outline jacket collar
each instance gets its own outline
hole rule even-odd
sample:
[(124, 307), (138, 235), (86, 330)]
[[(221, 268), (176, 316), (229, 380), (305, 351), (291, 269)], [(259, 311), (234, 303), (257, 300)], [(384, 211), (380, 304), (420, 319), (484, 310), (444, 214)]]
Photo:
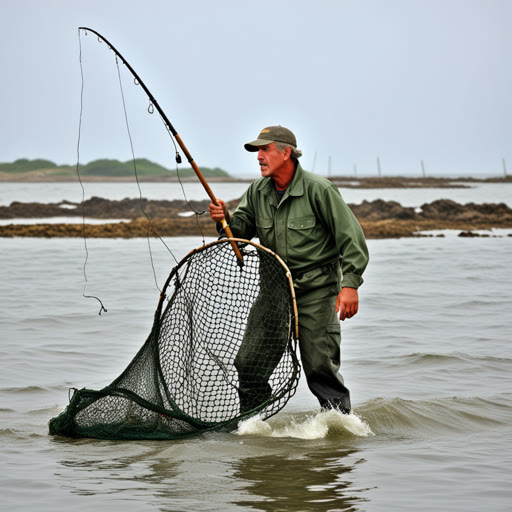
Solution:
[[(292, 196), (302, 196), (304, 193), (304, 171), (298, 162), (291, 182), (286, 191), (285, 197), (289, 195)], [(265, 195), (274, 195), (274, 184), (271, 178), (267, 178), (264, 190)]]

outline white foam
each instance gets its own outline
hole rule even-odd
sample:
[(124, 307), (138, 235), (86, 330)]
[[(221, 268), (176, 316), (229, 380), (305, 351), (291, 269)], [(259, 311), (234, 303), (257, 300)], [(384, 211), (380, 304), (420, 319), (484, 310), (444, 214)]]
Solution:
[(275, 417), (268, 421), (263, 421), (260, 416), (255, 416), (239, 423), (237, 433), (239, 435), (254, 435), (266, 437), (288, 437), (302, 439), (320, 439), (325, 438), (329, 435), (342, 435), (349, 434), (361, 437), (373, 435), (370, 426), (353, 413), (347, 415), (334, 410), (329, 410), (298, 417), (293, 415)]

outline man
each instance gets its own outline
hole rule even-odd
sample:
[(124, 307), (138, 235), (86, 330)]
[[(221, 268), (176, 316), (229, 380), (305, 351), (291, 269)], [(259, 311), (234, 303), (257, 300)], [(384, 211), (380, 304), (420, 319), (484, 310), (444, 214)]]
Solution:
[(339, 319), (343, 321), (354, 316), (358, 310), (358, 288), (363, 282), (362, 275), (368, 263), (368, 251), (361, 227), (341, 196), (336, 186), (326, 179), (303, 170), (298, 161), (302, 153), (298, 150), (295, 136), (289, 129), (279, 126), (271, 126), (263, 129), (257, 139), (244, 145), (247, 151), (256, 153), (262, 177), (250, 185), (233, 215), (228, 212), (224, 202), (218, 199), (219, 205), (210, 204), (209, 210), (211, 218), (218, 222), (225, 217), (234, 236), (247, 239), (257, 236), (262, 244), (278, 254), (286, 263), (292, 273), (298, 308), (299, 344), (302, 364), (309, 388), (319, 401), (322, 408), (335, 408), (348, 415), (351, 409), (350, 395), (339, 372), (341, 335)]

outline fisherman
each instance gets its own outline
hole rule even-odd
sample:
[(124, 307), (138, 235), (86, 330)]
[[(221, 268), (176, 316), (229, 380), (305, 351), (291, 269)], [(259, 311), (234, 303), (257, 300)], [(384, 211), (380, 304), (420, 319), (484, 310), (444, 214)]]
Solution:
[[(270, 126), (263, 129), (255, 140), (244, 145), (247, 151), (256, 153), (262, 177), (250, 185), (235, 212), (229, 213), (224, 201), (217, 199), (218, 205), (211, 203), (209, 209), (210, 217), (219, 223), (225, 217), (234, 236), (250, 240), (257, 235), (261, 244), (278, 254), (286, 263), (292, 274), (297, 301), (299, 329), (299, 346), (302, 364), (309, 388), (324, 409), (336, 409), (347, 414), (351, 411), (350, 395), (340, 372), (340, 349), (341, 337), (340, 322), (352, 317), (358, 313), (358, 288), (363, 282), (362, 275), (368, 263), (368, 251), (361, 227), (334, 184), (325, 178), (303, 170), (298, 160), (303, 153), (297, 148), (296, 136), (288, 129), (281, 126)], [(235, 362), (239, 375), (239, 391), (242, 409), (248, 409), (252, 383), (244, 380), (244, 363), (240, 354), (243, 350), (243, 345)]]

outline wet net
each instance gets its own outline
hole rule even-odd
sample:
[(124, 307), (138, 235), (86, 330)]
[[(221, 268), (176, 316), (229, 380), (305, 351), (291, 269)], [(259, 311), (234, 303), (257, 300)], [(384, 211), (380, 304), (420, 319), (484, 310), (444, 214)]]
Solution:
[(101, 390), (80, 389), (75, 391), (66, 410), (49, 422), (50, 434), (107, 439), (176, 439), (214, 430), (234, 430), (241, 419), (257, 414), (265, 419), (278, 412), (295, 392), (301, 369), (296, 356), (297, 332), (297, 316), (291, 275), (282, 260), (272, 252), (254, 243), (238, 240), (244, 263), (240, 266), (230, 244), (224, 239), (201, 247), (191, 252), (173, 269), (162, 291), (151, 333), (143, 346), (123, 373), (113, 383)]

